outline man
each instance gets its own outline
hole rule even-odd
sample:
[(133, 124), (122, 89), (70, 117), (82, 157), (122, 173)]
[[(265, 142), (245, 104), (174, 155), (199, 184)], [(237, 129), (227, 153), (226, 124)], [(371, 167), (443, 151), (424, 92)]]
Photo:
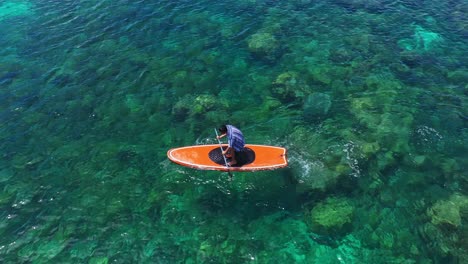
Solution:
[(244, 150), (245, 142), (244, 137), (241, 131), (237, 128), (231, 125), (223, 125), (218, 129), (220, 133), (220, 135), (216, 137), (219, 139), (227, 135), (228, 141), (228, 145), (227, 149), (223, 150), (222, 154), (226, 156), (227, 158), (231, 158), (231, 160), (228, 164), (228, 166), (232, 166), (236, 164), (237, 164), (236, 155), (236, 153), (238, 153)]

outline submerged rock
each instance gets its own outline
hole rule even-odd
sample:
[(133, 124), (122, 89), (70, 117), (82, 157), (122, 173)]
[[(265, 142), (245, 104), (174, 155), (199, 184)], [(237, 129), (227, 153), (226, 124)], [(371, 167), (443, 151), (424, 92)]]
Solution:
[(447, 75), (448, 80), (452, 82), (453, 83), (462, 85), (468, 83), (468, 73), (466, 70), (460, 69), (456, 69), (458, 70), (448, 72)]
[(429, 31), (425, 29), (420, 26), (416, 26), (414, 33), (412, 38), (402, 39), (398, 41), (398, 45), (404, 50), (411, 51), (427, 52), (432, 50), (438, 46), (443, 42), (443, 38), (437, 33)]
[(303, 98), (306, 93), (310, 90), (310, 87), (298, 76), (297, 72), (292, 71), (288, 71), (280, 74), (272, 84), (272, 90), (275, 95), (281, 100), (287, 102), (293, 101), (298, 98)]
[(212, 111), (220, 112), (226, 110), (228, 106), (228, 102), (209, 94), (203, 94), (198, 96), (188, 95), (181, 98), (174, 106), (172, 110), (173, 116), (178, 120), (183, 120), (187, 118), (196, 116), (207, 115)]
[(362, 151), (365, 157), (368, 158), (376, 154), (380, 151), (380, 147), (379, 142), (364, 142), (362, 145)]
[(25, 15), (29, 15), (32, 13), (31, 8), (32, 4), (26, 1), (7, 1), (0, 5), (0, 21), (7, 18), (12, 17)]
[(313, 121), (317, 119), (318, 118), (322, 118), (326, 116), (331, 106), (331, 98), (328, 94), (320, 93), (315, 93), (306, 97), (303, 108), (303, 116), (306, 121)]
[(6, 169), (1, 169), (0, 172), (0, 183), (8, 182), (10, 179), (14, 174), (12, 170), (8, 168), (4, 168)]
[(24, 155), (18, 154), (16, 155), (15, 155), (12, 161), (12, 164), (14, 168), (19, 169), (31, 168), (33, 166), (43, 161), (44, 158), (42, 156), (38, 156)]
[(420, 230), (424, 237), (433, 244), (433, 249), (442, 256), (448, 256), (453, 257), (455, 263), (467, 263), (468, 257), (465, 247), (459, 245), (466, 243), (466, 236), (463, 236), (466, 230), (466, 219), (468, 219), (468, 197), (458, 193), (453, 194), (447, 199), (437, 201), (433, 206), (428, 209), (426, 215), (430, 217), (431, 221), (422, 226)]
[(467, 36), (468, 34), (468, 21), (466, 18), (466, 2), (460, 2), (460, 3), (450, 8), (452, 10), (451, 14), (447, 17), (451, 22), (451, 26), (452, 24), (454, 26), (453, 30), (457, 32), (459, 32), (460, 36)]
[(130, 112), (131, 113), (136, 113), (141, 111), (144, 109), (142, 100), (141, 100), (136, 96), (132, 94), (130, 94), (125, 96), (125, 104), (128, 109)]
[(90, 264), (107, 264), (109, 261), (108, 257), (92, 257), (89, 261)]
[(98, 242), (94, 240), (86, 240), (84, 241), (80, 241), (76, 243), (74, 243), (70, 250), (70, 255), (74, 258), (78, 258), (82, 260), (87, 258), (92, 255), (94, 251), (98, 244)]
[(212, 95), (206, 94), (202, 95), (200, 95), (195, 98), (193, 104), (194, 102), (193, 108), (192, 110), (194, 114), (202, 114), (206, 112), (207, 111), (214, 109), (219, 103), (218, 104), (217, 98)]
[(270, 33), (254, 33), (248, 40), (248, 45), (249, 51), (257, 55), (269, 57), (275, 57), (275, 53), (276, 53), (279, 47), (277, 39)]
[(351, 11), (356, 11), (361, 9), (374, 13), (380, 13), (384, 12), (387, 8), (389, 2), (391, 1), (385, 0), (336, 0), (337, 4), (346, 8)]
[(428, 209), (427, 214), (431, 219), (431, 222), (435, 225), (448, 225), (457, 228), (462, 225), (462, 217), (464, 213), (464, 217), (468, 217), (468, 197), (463, 195), (458, 194), (454, 194), (447, 200), (441, 200), (435, 203), (432, 207)]
[(333, 197), (325, 200), (325, 201), (318, 204), (310, 211), (310, 222), (313, 230), (317, 232), (325, 233), (329, 233), (331, 231), (341, 231), (343, 227), (352, 222), (353, 217), (355, 208), (348, 199), (344, 198), (339, 198)]

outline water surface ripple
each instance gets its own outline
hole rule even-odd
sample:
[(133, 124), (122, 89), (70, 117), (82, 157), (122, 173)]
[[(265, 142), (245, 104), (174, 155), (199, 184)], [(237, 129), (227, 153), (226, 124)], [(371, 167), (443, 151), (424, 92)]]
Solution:
[[(0, 2), (0, 220), (0, 263), (457, 263), (468, 263), (466, 248), (468, 211), (467, 136), (467, 4), (463, 1), (320, 0), (158, 1), (80, 1), (6, 0)], [(228, 122), (242, 129), (248, 143), (276, 145), (287, 147), (290, 165), (282, 170), (251, 173), (236, 173), (230, 182), (226, 173), (186, 169), (167, 161), (166, 150), (179, 146), (216, 143), (212, 128)]]

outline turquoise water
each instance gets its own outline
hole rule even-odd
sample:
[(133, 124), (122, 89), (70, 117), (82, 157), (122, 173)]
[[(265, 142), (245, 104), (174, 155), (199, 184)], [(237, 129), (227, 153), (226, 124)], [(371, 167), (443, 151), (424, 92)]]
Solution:
[[(0, 209), (0, 263), (468, 263), (468, 194), (467, 153), (468, 134), (467, 5), (465, 1), (320, 0), (156, 1), (37, 1), (0, 0)], [(215, 143), (213, 128), (225, 122), (242, 129), (248, 143), (279, 145), (288, 148), (290, 167), (282, 170), (252, 173), (235, 173), (231, 182), (226, 173), (190, 170), (173, 164), (165, 158), (168, 148), (187, 145)]]

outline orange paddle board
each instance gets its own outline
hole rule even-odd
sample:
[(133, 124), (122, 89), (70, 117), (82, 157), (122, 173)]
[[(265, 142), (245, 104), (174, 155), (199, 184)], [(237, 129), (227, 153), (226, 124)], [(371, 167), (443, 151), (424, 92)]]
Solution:
[[(236, 158), (237, 164), (229, 167), (226, 166), (221, 151), (219, 144), (213, 144), (211, 145), (200, 145), (183, 147), (170, 149), (167, 153), (168, 158), (172, 161), (180, 165), (196, 169), (205, 170), (234, 171), (247, 171), (270, 170), (286, 167), (288, 165), (286, 153), (286, 149), (281, 147), (262, 145), (245, 144), (245, 150), (241, 152), (236, 152)], [(222, 147), (226, 148), (228, 144), (223, 144)]]

